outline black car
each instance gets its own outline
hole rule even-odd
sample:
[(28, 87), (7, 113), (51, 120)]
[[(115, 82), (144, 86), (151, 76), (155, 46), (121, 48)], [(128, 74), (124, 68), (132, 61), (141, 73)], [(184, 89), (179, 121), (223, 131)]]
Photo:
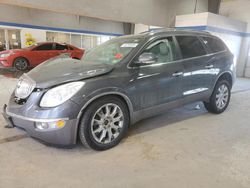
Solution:
[(48, 143), (58, 145), (71, 145), (76, 143), (77, 137), (87, 147), (97, 150), (105, 150), (117, 145), (125, 135), (129, 126), (142, 119), (195, 101), (203, 101), (206, 108), (209, 112), (218, 114), (223, 112), (228, 106), (230, 99), (230, 93), (235, 77), (233, 56), (224, 43), (218, 38), (206, 32), (169, 30), (158, 30), (135, 35), (124, 36), (113, 39), (87, 52), (82, 60), (60, 57), (48, 61), (34, 69), (20, 78), (16, 88), (11, 97), (8, 105), (4, 107), (4, 116), (10, 126), (22, 128), (32, 136)]

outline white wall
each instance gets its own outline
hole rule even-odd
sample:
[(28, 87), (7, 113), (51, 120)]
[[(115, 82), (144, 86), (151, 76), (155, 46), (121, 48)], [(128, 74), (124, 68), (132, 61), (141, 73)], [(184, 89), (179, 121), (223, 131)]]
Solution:
[(79, 30), (84, 30), (96, 32), (110, 33), (119, 34), (124, 34), (123, 22), (117, 22), (111, 21), (92, 18), (86, 17), (67, 14), (60, 13), (49, 11), (40, 10), (7, 5), (0, 4), (0, 22), (8, 22), (22, 24), (27, 24), (31, 25), (48, 27), (61, 28)]
[(240, 73), (244, 72), (243, 73), (243, 75), (247, 77), (250, 77), (250, 30), (250, 1), (248, 0), (234, 0), (232, 1), (222, 1), (220, 8), (220, 14), (230, 18), (240, 20), (246, 22), (247, 22), (247, 27), (248, 37), (244, 37), (242, 44), (240, 61), (245, 66), (240, 69)]
[(136, 34), (147, 31), (150, 29), (150, 26), (142, 24), (135, 24), (134, 33), (135, 34)]
[[(245, 33), (247, 28), (247, 23), (236, 20), (219, 15), (209, 13), (208, 16), (207, 26), (212, 27), (207, 29), (209, 31), (213, 34), (221, 38), (226, 44), (234, 55), (234, 60), (236, 65), (237, 62), (237, 75), (239, 76), (243, 76), (243, 72), (245, 65), (245, 61), (242, 62), (240, 56), (241, 58), (241, 53), (242, 41), (246, 38), (241, 35), (241, 34)], [(230, 32), (235, 32), (234, 34)], [(212, 29), (215, 28), (214, 30)]]
[[(230, 1), (222, 1), (221, 3), (219, 12), (220, 14), (230, 18), (235, 19), (249, 23), (250, 23), (250, 1), (248, 0), (232, 0)], [(250, 24), (248, 24), (248, 30), (246, 31), (250, 32)]]
[(46, 41), (46, 32), (45, 30), (31, 29), (27, 28), (23, 28), (20, 33), (21, 35), (21, 42), (22, 48), (25, 47), (26, 37), (25, 35), (27, 34), (31, 34), (32, 38), (34, 38), (37, 43), (39, 42), (43, 42)]
[(208, 17), (208, 12), (204, 12), (204, 13), (193, 14), (181, 15), (176, 16), (175, 23), (175, 27), (184, 27), (201, 26), (205, 26), (207, 25)]
[[(18, 5), (16, 6), (26, 7), (43, 10), (49, 10), (51, 11), (65, 13), (73, 15), (78, 15), (102, 19), (108, 20), (112, 20), (120, 22), (141, 23), (148, 25), (164, 26), (167, 27), (173, 24), (175, 16), (181, 14), (186, 14), (194, 12), (196, 0), (1, 0), (1, 2), (10, 5)], [(208, 11), (208, 0), (197, 0), (196, 12), (203, 12)]]

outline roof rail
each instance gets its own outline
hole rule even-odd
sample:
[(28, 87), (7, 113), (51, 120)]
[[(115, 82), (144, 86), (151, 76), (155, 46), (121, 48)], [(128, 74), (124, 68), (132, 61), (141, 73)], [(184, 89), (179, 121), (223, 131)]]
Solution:
[(192, 29), (185, 27), (181, 28), (183, 27), (177, 27), (176, 30), (181, 31), (187, 31), (196, 32), (205, 33), (209, 34), (209, 32), (204, 30), (198, 30)]
[(210, 34), (208, 31), (202, 30), (198, 30), (186, 28), (185, 27), (183, 28), (159, 28), (151, 29), (148, 31), (141, 32), (140, 34), (155, 33), (165, 32), (170, 31), (186, 31), (199, 33), (203, 33)]
[(144, 31), (139, 34), (151, 33), (154, 33), (168, 31), (174, 31), (177, 29), (173, 28), (156, 28), (152, 29), (147, 30), (149, 31)]

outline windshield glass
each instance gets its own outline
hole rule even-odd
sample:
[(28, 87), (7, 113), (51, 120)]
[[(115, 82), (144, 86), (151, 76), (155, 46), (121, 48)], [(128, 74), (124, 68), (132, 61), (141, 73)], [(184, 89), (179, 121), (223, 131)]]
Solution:
[(34, 43), (36, 44), (33, 44), (29, 46), (22, 48), (23, 49), (30, 49), (38, 45), (38, 43)]
[(141, 40), (141, 38), (136, 38), (133, 37), (129, 38), (119, 38), (113, 39), (109, 41), (94, 48), (86, 53), (81, 61), (84, 63), (92, 63), (103, 64), (101, 63), (110, 64), (114, 64), (118, 63), (123, 59), (134, 49), (138, 46)]

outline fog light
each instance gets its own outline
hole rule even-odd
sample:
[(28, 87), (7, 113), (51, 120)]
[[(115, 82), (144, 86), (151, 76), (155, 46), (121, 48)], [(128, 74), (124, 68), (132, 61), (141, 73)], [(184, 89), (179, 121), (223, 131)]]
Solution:
[(57, 121), (56, 124), (57, 128), (61, 128), (64, 127), (65, 123), (65, 121), (61, 120)]
[(65, 126), (65, 121), (61, 120), (57, 120), (59, 121), (51, 122), (36, 122), (36, 125), (35, 125), (37, 129), (42, 130), (48, 130), (61, 128)]

